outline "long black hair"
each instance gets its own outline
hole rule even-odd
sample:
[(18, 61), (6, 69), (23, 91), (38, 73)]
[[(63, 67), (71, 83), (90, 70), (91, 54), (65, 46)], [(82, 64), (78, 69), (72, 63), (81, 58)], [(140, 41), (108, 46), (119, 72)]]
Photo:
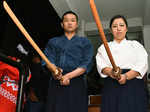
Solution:
[(112, 17), (110, 21), (109, 27), (111, 28), (112, 24), (115, 19), (122, 18), (125, 23), (128, 29), (128, 23), (126, 19), (123, 15), (116, 15)]

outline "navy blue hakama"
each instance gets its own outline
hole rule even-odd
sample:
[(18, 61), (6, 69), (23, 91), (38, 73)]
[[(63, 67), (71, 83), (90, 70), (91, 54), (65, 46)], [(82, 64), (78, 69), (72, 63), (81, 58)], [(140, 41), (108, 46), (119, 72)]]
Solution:
[(48, 101), (46, 107), (47, 112), (88, 112), (88, 100), (87, 89), (86, 84), (84, 78), (80, 76), (80, 77), (75, 78), (71, 80), (71, 82), (69, 86), (60, 86), (58, 82), (52, 79), (50, 82), (49, 87)]
[[(116, 80), (109, 77), (107, 77), (104, 82), (104, 86), (102, 94), (102, 99), (101, 112), (146, 112), (148, 111), (147, 98), (145, 87), (144, 81), (143, 79), (139, 79), (135, 78), (131, 80), (127, 80), (126, 84), (122, 85), (119, 84)], [(123, 72), (121, 73), (125, 73), (130, 70), (125, 69), (121, 71)]]

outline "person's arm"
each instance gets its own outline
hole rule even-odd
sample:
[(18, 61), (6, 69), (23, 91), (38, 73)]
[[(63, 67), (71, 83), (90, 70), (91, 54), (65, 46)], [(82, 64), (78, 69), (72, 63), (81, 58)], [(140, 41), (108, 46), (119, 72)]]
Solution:
[[(121, 84), (125, 84), (127, 80), (130, 80), (138, 76), (140, 76), (140, 74), (138, 72), (131, 70), (130, 71), (124, 74), (122, 74), (120, 75), (120, 79), (117, 81)], [(102, 73), (114, 79), (116, 78), (114, 77), (112, 68), (106, 67), (103, 69), (102, 68)]]
[(133, 41), (132, 45), (135, 51), (134, 53), (136, 53), (136, 58), (135, 56), (136, 60), (136, 64), (135, 62), (134, 64), (130, 71), (122, 75), (121, 74), (121, 78), (118, 82), (121, 84), (125, 84), (127, 80), (131, 80), (135, 78), (142, 79), (146, 73), (148, 68), (148, 56), (146, 51), (142, 45), (138, 42), (137, 41)]
[(64, 85), (68, 85), (70, 84), (70, 80), (74, 78), (89, 72), (90, 71), (93, 57), (93, 47), (89, 40), (85, 40), (87, 41), (83, 41), (83, 46), (84, 44), (82, 52), (83, 54), (83, 58), (79, 66), (77, 67), (79, 68), (77, 68), (71, 72), (66, 74), (63, 76), (62, 77), (63, 80), (61, 80), (61, 84)]
[(113, 70), (111, 67), (106, 67), (102, 69), (101, 73), (106, 75), (114, 79), (117, 79), (114, 77)]
[(141, 73), (135, 72), (137, 71), (130, 70), (130, 71), (124, 74), (121, 74), (120, 76), (120, 80), (117, 81), (121, 84), (125, 84), (127, 80), (130, 80), (135, 78), (141, 75), (139, 74)]
[[(82, 59), (79, 66), (78, 67), (78, 68), (82, 68), (86, 70), (85, 71), (86, 74), (89, 73), (90, 69), (91, 71), (92, 66), (93, 52), (93, 47), (91, 43), (87, 38), (86, 40), (82, 42), (82, 45), (84, 45), (81, 52), (83, 54)], [(82, 37), (85, 38), (87, 37)]]
[(97, 70), (101, 77), (104, 78), (108, 77), (109, 75), (111, 78), (112, 74), (112, 69), (109, 64), (106, 60), (110, 60), (109, 59), (105, 59), (109, 57), (105, 57), (108, 55), (105, 56), (104, 54), (106, 54), (104, 47), (104, 45), (101, 45), (98, 49), (97, 55), (96, 56), (96, 60)]
[[(57, 67), (58, 72), (59, 70), (58, 74), (56, 74), (52, 72), (52, 75), (55, 80), (60, 80), (62, 78), (62, 74), (63, 70), (61, 68)], [(47, 67), (50, 72), (51, 70), (50, 65), (49, 67), (46, 63), (46, 67)], [(55, 66), (55, 65), (54, 64), (54, 66)]]
[(82, 68), (78, 68), (74, 70), (73, 71), (68, 73), (63, 76), (62, 75), (62, 80), (60, 81), (61, 85), (69, 85), (70, 84), (70, 80), (81, 75), (85, 73), (86, 69)]
[[(55, 44), (56, 46), (56, 41), (58, 41), (54, 38), (49, 40), (47, 45), (46, 46), (46, 47), (44, 51), (45, 54), (52, 64), (54, 64), (54, 66), (56, 66), (55, 62), (56, 63), (55, 61), (57, 56), (57, 54), (56, 50), (57, 52), (56, 48)], [(52, 72), (52, 76), (55, 77), (53, 78), (57, 80), (61, 79), (62, 75), (61, 73), (57, 75), (53, 73)], [(42, 59), (42, 65), (47, 67), (50, 72), (51, 70), (51, 68), (47, 65), (46, 64)], [(60, 68), (58, 69), (62, 71), (62, 69)]]
[(128, 80), (130, 80), (141, 75), (139, 74), (141, 73), (131, 70), (129, 72), (125, 73), (127, 81)]
[(136, 55), (136, 61), (131, 69), (132, 70), (126, 73), (128, 78), (130, 79), (128, 80), (135, 78), (142, 79), (146, 73), (148, 69), (148, 55), (145, 49), (139, 42), (135, 41), (132, 42), (135, 42), (131, 45), (134, 47), (135, 52), (134, 52)]
[[(55, 65), (56, 53), (55, 42), (56, 44), (55, 39), (50, 39), (47, 44), (44, 50), (44, 54), (45, 54), (49, 61)], [(46, 64), (44, 60), (41, 61), (43, 62), (41, 62), (44, 67)]]

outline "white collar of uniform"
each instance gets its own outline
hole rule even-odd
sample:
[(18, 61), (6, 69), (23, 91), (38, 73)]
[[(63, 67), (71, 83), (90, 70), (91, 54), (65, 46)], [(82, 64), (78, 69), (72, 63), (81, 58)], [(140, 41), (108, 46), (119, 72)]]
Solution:
[(124, 38), (119, 44), (117, 41), (113, 40), (113, 44), (117, 45), (121, 45), (127, 42), (126, 38)]

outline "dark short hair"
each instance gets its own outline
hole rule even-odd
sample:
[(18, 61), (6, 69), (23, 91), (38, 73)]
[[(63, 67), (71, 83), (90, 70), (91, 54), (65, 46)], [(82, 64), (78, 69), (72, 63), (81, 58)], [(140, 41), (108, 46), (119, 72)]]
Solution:
[(76, 16), (76, 20), (78, 21), (78, 16), (75, 12), (71, 11), (68, 11), (64, 13), (61, 19), (62, 22), (64, 20), (64, 16), (68, 14), (72, 14)]
[(128, 24), (126, 18), (122, 15), (116, 15), (112, 17), (110, 21), (109, 27), (111, 28), (112, 24), (115, 19), (122, 18), (124, 21), (128, 29)]

